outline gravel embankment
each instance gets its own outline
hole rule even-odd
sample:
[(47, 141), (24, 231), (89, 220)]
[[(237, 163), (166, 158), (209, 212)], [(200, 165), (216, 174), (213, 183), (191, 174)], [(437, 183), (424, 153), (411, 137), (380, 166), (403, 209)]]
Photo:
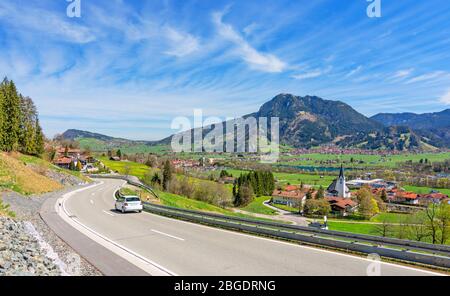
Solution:
[(46, 256), (46, 250), (41, 248), (38, 240), (29, 233), (25, 222), (15, 221), (9, 218), (0, 217), (0, 275), (25, 276), (37, 275), (38, 276), (55, 276), (62, 275), (62, 271), (51, 259)]
[[(2, 198), (4, 202), (10, 205), (10, 209), (15, 212), (16, 216), (17, 230), (12, 231), (17, 231), (25, 239), (26, 236), (30, 237), (29, 241), (36, 246), (38, 259), (44, 253), (44, 260), (50, 260), (57, 268), (58, 274), (54, 270), (46, 271), (46, 275), (68, 275), (97, 276), (102, 274), (98, 270), (84, 259), (79, 257), (74, 250), (57, 236), (46, 224), (40, 217), (39, 212), (42, 205), (47, 198), (55, 197), (59, 197), (65, 193), (76, 189), (78, 186), (38, 196), (24, 197), (16, 193), (11, 192), (2, 194)], [(6, 257), (0, 256), (0, 265), (3, 257), (5, 263), (13, 259), (17, 259), (18, 255), (10, 259), (11, 252), (9, 251), (24, 254), (29, 260), (33, 260), (33, 256), (27, 255), (26, 250), (28, 241), (16, 242), (17, 246), (14, 248), (14, 243), (10, 243), (11, 236), (9, 235), (10, 231), (5, 230), (5, 226), (0, 226), (0, 232), (6, 232), (5, 237), (0, 237), (0, 247), (3, 248), (1, 243), (9, 246), (6, 250)], [(34, 267), (31, 273), (35, 275), (40, 275)], [(15, 265), (8, 267), (20, 272), (22, 268), (15, 269)], [(13, 270), (6, 274), (14, 274)], [(24, 271), (28, 275), (31, 271)], [(10, 246), (14, 250), (9, 250)], [(2, 271), (0, 266), (0, 275)], [(3, 255), (4, 251), (0, 251)]]

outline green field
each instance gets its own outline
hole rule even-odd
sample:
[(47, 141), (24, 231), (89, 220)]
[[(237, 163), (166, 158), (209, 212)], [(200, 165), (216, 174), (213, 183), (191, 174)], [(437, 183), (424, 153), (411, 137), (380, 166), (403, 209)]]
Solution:
[(135, 176), (139, 178), (143, 178), (148, 172), (156, 172), (157, 170), (158, 169), (153, 169), (148, 166), (147, 165), (129, 161), (112, 161), (110, 160), (106, 157), (100, 157), (99, 160), (109, 168), (115, 172), (119, 172), (121, 174), (125, 174), (127, 167), (129, 170), (129, 174)]
[(355, 223), (337, 222), (329, 221), (328, 224), (329, 230), (333, 230), (347, 232), (372, 235), (377, 235), (377, 226), (376, 224), (364, 223)]
[(370, 219), (371, 222), (378, 222), (395, 223), (399, 223), (403, 222), (409, 218), (410, 216), (411, 218), (411, 214), (390, 213), (389, 213), (385, 212), (386, 213), (382, 213), (378, 214)]
[(443, 194), (450, 196), (450, 189), (438, 188), (422, 187), (406, 185), (404, 186), (402, 186), (405, 190), (413, 192), (420, 194), (425, 194), (430, 193), (430, 191), (434, 190), (438, 191)]
[[(418, 163), (421, 159), (428, 159), (429, 162), (442, 161), (450, 159), (450, 152), (444, 153), (427, 153), (411, 154), (407, 153), (398, 155), (394, 155), (383, 157), (384, 156), (374, 155), (350, 154), (346, 155), (324, 154), (314, 153), (291, 156), (282, 156), (279, 163), (296, 166), (315, 166), (338, 167), (342, 163), (344, 163), (346, 167), (353, 167), (357, 168), (362, 167), (386, 167), (393, 168), (399, 163), (410, 161)], [(350, 161), (353, 157), (353, 162)]]
[(277, 213), (276, 211), (264, 205), (263, 202), (270, 199), (272, 197), (265, 196), (261, 196), (263, 197), (258, 197), (254, 199), (251, 203), (246, 206), (242, 208), (242, 210), (250, 212), (259, 214), (272, 215), (276, 215)]
[(170, 147), (166, 145), (157, 145), (153, 146), (147, 145), (143, 143), (141, 144), (133, 143), (127, 144), (125, 143), (109, 144), (106, 142), (101, 140), (90, 138), (80, 138), (75, 140), (79, 143), (81, 149), (88, 149), (94, 152), (106, 152), (109, 150), (117, 151), (116, 150), (120, 149), (122, 153), (129, 154), (146, 153), (144, 154), (151, 153), (163, 153), (169, 151)]
[[(290, 184), (300, 184), (303, 182), (304, 184), (313, 185), (317, 187), (321, 186), (328, 187), (333, 181), (337, 177), (331, 176), (324, 176), (308, 174), (294, 173), (281, 173), (275, 172), (273, 173), (278, 183), (283, 185)], [(235, 177), (237, 177), (242, 174), (247, 172), (243, 170), (230, 169), (226, 170)]]

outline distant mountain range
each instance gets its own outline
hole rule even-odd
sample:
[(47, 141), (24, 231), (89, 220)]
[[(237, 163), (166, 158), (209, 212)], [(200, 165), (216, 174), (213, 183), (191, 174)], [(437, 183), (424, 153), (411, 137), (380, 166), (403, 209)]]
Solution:
[[(378, 114), (370, 118), (359, 113), (350, 106), (340, 101), (327, 100), (314, 96), (296, 96), (289, 94), (280, 94), (264, 104), (257, 112), (243, 116), (244, 119), (250, 116), (259, 117), (278, 117), (280, 121), (280, 142), (299, 148), (308, 148), (328, 144), (334, 144), (340, 147), (347, 148), (401, 150), (432, 150), (438, 148), (450, 148), (450, 109), (438, 113), (416, 114), (411, 113), (391, 114)], [(122, 145), (140, 145), (150, 146), (170, 144), (171, 136), (160, 141), (134, 141), (106, 136), (99, 134), (76, 130), (68, 130), (63, 134), (63, 138), (76, 140), (85, 139), (93, 139), (103, 142), (108, 147), (116, 147)], [(204, 132), (205, 134), (212, 127), (205, 127)]]
[(414, 130), (417, 134), (421, 136), (424, 141), (438, 147), (450, 147), (450, 109), (445, 110), (440, 112), (419, 114), (411, 113), (381, 113), (371, 117), (372, 119), (385, 125), (386, 126), (405, 126)]

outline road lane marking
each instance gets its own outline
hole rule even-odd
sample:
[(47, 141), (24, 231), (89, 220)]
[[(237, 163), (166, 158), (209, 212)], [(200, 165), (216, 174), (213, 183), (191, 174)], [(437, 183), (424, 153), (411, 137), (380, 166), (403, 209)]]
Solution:
[(96, 195), (95, 194), (95, 192), (91, 193), (92, 196)]
[(94, 204), (94, 202), (91, 198), (90, 202), (93, 206)]
[(151, 231), (162, 235), (176, 239), (181, 241), (185, 241), (185, 239), (174, 236), (166, 233), (162, 232), (152, 229), (151, 230)]
[[(76, 219), (70, 217), (70, 215), (65, 206), (65, 201), (76, 193), (101, 185), (105, 182), (102, 181), (101, 182), (87, 187), (81, 188), (65, 194), (55, 203), (55, 209), (61, 218), (82, 233), (116, 254), (128, 261), (132, 264), (144, 270), (151, 275), (168, 275), (177, 276), (177, 274), (165, 268), (153, 261), (117, 243), (82, 223)], [(62, 211), (57, 210), (62, 207)]]
[(104, 213), (109, 215), (113, 217), (115, 216), (115, 215), (105, 210), (103, 210)]
[[(279, 240), (271, 239), (259, 236), (246, 234), (224, 229), (203, 225), (192, 222), (185, 221), (171, 218), (151, 213), (151, 212), (144, 211), (144, 213), (149, 215), (174, 222), (175, 221), (180, 223), (192, 225), (197, 227), (204, 228), (217, 231), (224, 232), (235, 235), (242, 236), (249, 238), (257, 239), (279, 244), (306, 249), (317, 252), (321, 252), (330, 254), (340, 256), (351, 258), (356, 260), (360, 260), (369, 262), (373, 262), (373, 260), (366, 258), (354, 255), (341, 253), (342, 252), (334, 252), (329, 250), (325, 250), (320, 248), (316, 248), (308, 246), (291, 243)], [(388, 262), (379, 262), (383, 265), (409, 270), (417, 272), (431, 274), (435, 276), (445, 276), (445, 274), (440, 273), (431, 271), (397, 264)]]

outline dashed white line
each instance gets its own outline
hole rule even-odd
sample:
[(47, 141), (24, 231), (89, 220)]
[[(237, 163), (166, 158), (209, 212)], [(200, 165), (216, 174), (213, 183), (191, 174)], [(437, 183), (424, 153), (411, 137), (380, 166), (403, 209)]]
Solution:
[(174, 236), (166, 233), (162, 232), (152, 229), (151, 231), (162, 235), (176, 239), (181, 241), (185, 241), (185, 239)]
[(113, 217), (115, 216), (115, 215), (105, 210), (103, 210), (104, 213), (109, 215)]
[(90, 202), (93, 206), (94, 202), (91, 198)]

